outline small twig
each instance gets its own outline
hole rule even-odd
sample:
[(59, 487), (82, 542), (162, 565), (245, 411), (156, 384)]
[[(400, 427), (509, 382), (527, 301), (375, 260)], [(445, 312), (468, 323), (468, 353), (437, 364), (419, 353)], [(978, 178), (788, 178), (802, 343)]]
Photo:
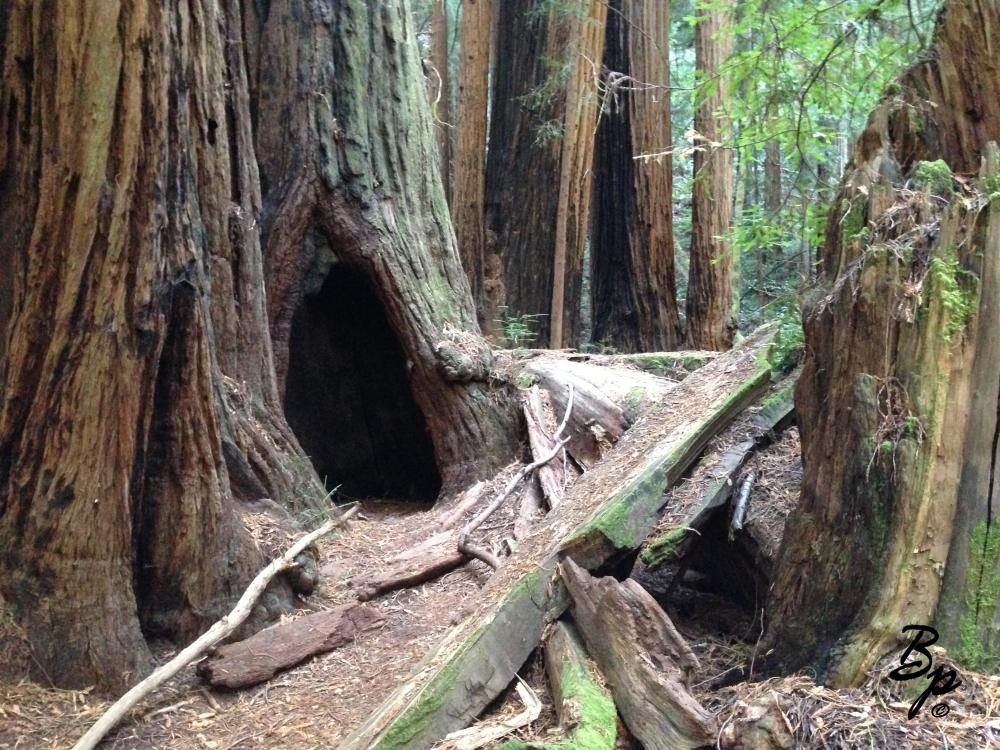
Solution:
[(199, 657), (208, 649), (232, 633), (249, 615), (255, 603), (271, 580), (280, 572), (296, 565), (296, 557), (319, 538), (345, 522), (357, 512), (357, 505), (339, 516), (331, 519), (315, 530), (305, 535), (294, 544), (280, 557), (274, 560), (258, 573), (230, 613), (214, 624), (201, 636), (127, 692), (113, 704), (74, 746), (72, 750), (92, 750), (111, 729), (142, 699)]

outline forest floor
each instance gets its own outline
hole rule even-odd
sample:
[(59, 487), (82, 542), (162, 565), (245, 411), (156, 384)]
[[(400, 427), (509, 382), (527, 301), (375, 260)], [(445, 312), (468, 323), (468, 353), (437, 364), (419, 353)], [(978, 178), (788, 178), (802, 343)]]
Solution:
[[(117, 750), (142, 748), (234, 750), (256, 748), (299, 750), (336, 747), (403, 681), (480, 596), (491, 570), (475, 560), (429, 583), (383, 595), (370, 602), (386, 618), (379, 627), (360, 633), (352, 643), (312, 659), (256, 687), (237, 691), (209, 690), (190, 668), (144, 703), (101, 747)], [(944, 719), (932, 716), (929, 707), (913, 720), (905, 718), (912, 696), (898, 683), (887, 680), (885, 664), (859, 689), (836, 691), (819, 686), (804, 675), (716, 688), (718, 677), (749, 660), (762, 631), (757, 606), (736, 600), (696, 569), (682, 574), (678, 586), (669, 586), (679, 571), (675, 564), (651, 572), (638, 563), (632, 575), (663, 605), (700, 660), (701, 668), (692, 685), (692, 693), (718, 716), (723, 732), (767, 713), (792, 742), (787, 748), (1000, 748), (1000, 678), (962, 672), (963, 686), (947, 697), (952, 710)], [(383, 569), (391, 556), (431, 535), (439, 516), (433, 511), (400, 503), (365, 501), (349, 531), (320, 541), (322, 585), (296, 616), (353, 602), (357, 593), (346, 583), (355, 576)], [(13, 626), (0, 620), (0, 744), (0, 748), (69, 748), (110, 704), (85, 692), (49, 689), (18, 677), (12, 666), (25, 661), (27, 651), (13, 652), (20, 637)], [(747, 526), (758, 525), (767, 532), (761, 537), (779, 539), (784, 518), (798, 496), (801, 468), (798, 431), (793, 426), (750, 460), (757, 477)], [(556, 738), (554, 709), (539, 651), (534, 652), (520, 673), (543, 706), (537, 719), (504, 739), (543, 740)], [(512, 686), (489, 707), (480, 721), (493, 722), (518, 714), (524, 708)], [(746, 415), (717, 437), (704, 453), (708, 459), (746, 437)], [(513, 527), (516, 503), (507, 503), (488, 523), (488, 530), (503, 537)], [(514, 465), (495, 477), (483, 494), (492, 497), (515, 471)], [(696, 471), (672, 491), (677, 502), (700, 481)], [(640, 747), (621, 726), (617, 748)], [(160, 660), (173, 655), (166, 647), (157, 654)]]

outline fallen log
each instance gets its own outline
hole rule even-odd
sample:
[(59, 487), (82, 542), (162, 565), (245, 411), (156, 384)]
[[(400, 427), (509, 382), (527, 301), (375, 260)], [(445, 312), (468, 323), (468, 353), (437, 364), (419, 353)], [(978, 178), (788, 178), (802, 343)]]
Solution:
[(575, 392), (575, 407), (566, 433), (569, 437), (568, 452), (582, 468), (587, 469), (596, 464), (643, 412), (660, 402), (675, 385), (670, 381), (639, 371), (622, 368), (605, 367), (561, 359), (540, 358), (529, 362), (523, 367), (523, 373), (546, 392), (555, 411), (564, 413), (567, 405), (567, 387)]
[(431, 537), (424, 542), (399, 554), (390, 560), (387, 569), (367, 573), (353, 577), (346, 582), (349, 586), (355, 589), (358, 600), (362, 602), (369, 601), (383, 594), (400, 589), (417, 586), (445, 575), (463, 565), (469, 558), (458, 549), (458, 533), (451, 531), (445, 531)]
[(568, 558), (561, 563), (562, 578), (572, 598), (571, 611), (588, 650), (606, 678), (618, 709), (630, 731), (649, 750), (673, 750), (702, 747), (714, 741), (717, 729), (714, 719), (688, 691), (690, 677), (699, 667), (698, 660), (666, 614), (640, 585), (630, 578), (622, 583), (610, 577), (594, 578)]
[(672, 388), (614, 447), (609, 458), (582, 475), (568, 490), (558, 513), (550, 514), (535, 527), (501, 569), (486, 584), (479, 598), (478, 609), (449, 631), (413, 675), (339, 745), (345, 750), (426, 748), (450, 732), (468, 726), (481, 711), (507, 687), (529, 654), (538, 646), (544, 626), (564, 612), (569, 599), (555, 569), (560, 558), (568, 555), (589, 571), (609, 561), (633, 554), (648, 534), (662, 508), (664, 491), (679, 479), (711, 439), (768, 387), (771, 371), (764, 355), (773, 326), (755, 332), (739, 345)]
[(791, 376), (770, 389), (770, 393), (762, 399), (755, 414), (745, 419), (746, 424), (736, 423), (718, 437), (717, 442), (724, 445), (736, 441), (740, 441), (729, 447), (702, 460), (686, 483), (674, 491), (671, 503), (643, 547), (641, 554), (642, 561), (648, 568), (657, 568), (680, 560), (689, 552), (692, 545), (717, 512), (728, 503), (733, 493), (735, 480), (755, 452), (768, 445), (779, 431), (791, 423), (794, 410), (793, 396), (795, 377)]
[[(532, 457), (537, 461), (553, 449), (557, 441), (546, 429), (545, 413), (541, 392), (537, 386), (533, 387), (522, 394), (522, 404)], [(537, 474), (539, 484), (550, 509), (555, 509), (562, 500), (567, 480), (567, 466), (561, 461), (551, 461), (539, 467)]]
[(269, 627), (244, 640), (222, 646), (198, 665), (197, 673), (212, 686), (234, 689), (246, 687), (266, 681), (279, 672), (297, 665), (316, 655), (333, 650), (354, 640), (357, 634), (381, 625), (385, 617), (373, 606), (352, 603), (326, 611), (315, 613)]

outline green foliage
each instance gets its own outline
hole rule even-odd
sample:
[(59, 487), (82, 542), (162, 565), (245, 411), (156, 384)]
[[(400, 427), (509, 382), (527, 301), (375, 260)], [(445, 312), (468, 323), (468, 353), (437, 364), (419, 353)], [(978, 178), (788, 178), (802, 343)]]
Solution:
[[(944, 333), (945, 339), (950, 342), (964, 330), (971, 316), (975, 297), (975, 277), (960, 266), (958, 258), (935, 256), (930, 259), (928, 276), (932, 283), (931, 294), (939, 298), (946, 317)], [(963, 276), (972, 280), (964, 285), (959, 281)]]
[(933, 161), (921, 161), (917, 163), (914, 172), (914, 183), (919, 187), (935, 195), (945, 197), (954, 194), (953, 176), (950, 167), (941, 159)]
[(788, 372), (798, 365), (804, 351), (804, 335), (800, 313), (797, 305), (789, 305), (784, 308), (779, 317), (778, 329), (769, 351), (768, 360), (774, 369), (780, 373)]
[(507, 306), (501, 306), (500, 311), (502, 317), (495, 321), (501, 325), (507, 345), (512, 348), (516, 348), (528, 345), (538, 337), (535, 329), (538, 319), (545, 316), (541, 314), (512, 314)]

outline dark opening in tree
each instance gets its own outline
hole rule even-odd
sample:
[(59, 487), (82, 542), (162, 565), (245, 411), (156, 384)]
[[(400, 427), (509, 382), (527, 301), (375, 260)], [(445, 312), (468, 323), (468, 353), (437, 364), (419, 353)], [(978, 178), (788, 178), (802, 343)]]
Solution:
[(287, 418), (320, 476), (326, 478), (328, 487), (340, 486), (344, 493), (354, 497), (381, 497), (432, 502), (442, 486), (424, 416), (415, 403), (410, 388), (406, 358), (366, 275), (341, 263), (333, 266), (318, 292), (307, 295), (293, 318), (285, 405)]

